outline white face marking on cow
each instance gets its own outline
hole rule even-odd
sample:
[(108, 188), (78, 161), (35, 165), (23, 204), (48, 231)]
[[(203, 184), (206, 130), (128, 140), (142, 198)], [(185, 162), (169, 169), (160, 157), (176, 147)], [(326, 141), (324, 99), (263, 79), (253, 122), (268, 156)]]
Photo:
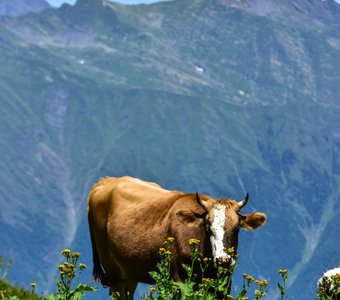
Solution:
[(216, 260), (219, 259), (225, 259), (230, 260), (231, 257), (224, 251), (224, 247), (223, 242), (225, 231), (225, 211), (226, 209), (224, 205), (220, 204), (216, 204), (215, 206), (214, 204), (213, 211), (214, 219), (210, 227), (211, 233), (210, 242), (211, 240), (212, 252), (213, 256), (215, 265), (216, 265)]

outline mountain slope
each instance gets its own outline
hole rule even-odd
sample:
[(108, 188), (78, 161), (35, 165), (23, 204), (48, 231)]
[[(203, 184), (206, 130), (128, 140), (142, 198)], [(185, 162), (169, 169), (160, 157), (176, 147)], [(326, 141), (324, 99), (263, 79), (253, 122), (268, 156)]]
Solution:
[(32, 0), (28, 1), (18, 0), (2, 0), (0, 3), (0, 16), (18, 16), (26, 14), (32, 12), (39, 12), (51, 6), (44, 0)]
[(0, 20), (0, 61), (1, 111), (0, 129), (3, 134), (1, 141), (0, 210), (2, 256), (14, 258), (11, 277), (22, 284), (34, 276), (44, 289), (53, 283), (53, 273), (58, 261), (58, 250), (69, 246), (76, 247), (90, 265), (90, 249), (86, 217), (86, 196), (92, 184), (100, 177), (130, 175), (157, 182), (169, 189), (206, 193), (216, 197), (229, 196), (239, 199), (248, 191), (251, 197), (246, 211), (265, 211), (268, 215), (267, 226), (255, 233), (240, 232), (240, 271), (269, 279), (275, 289), (279, 268), (288, 268), (290, 272), (289, 296), (296, 299), (311, 299), (317, 279), (325, 269), (338, 264), (340, 237), (335, 233), (339, 225), (339, 188), (340, 162), (338, 158), (340, 144), (339, 107), (340, 60), (339, 5), (332, 1), (268, 1), (196, 0), (165, 2), (152, 5), (126, 6), (99, 0), (79, 0), (75, 6), (64, 5), (58, 9), (48, 9), (38, 14)]

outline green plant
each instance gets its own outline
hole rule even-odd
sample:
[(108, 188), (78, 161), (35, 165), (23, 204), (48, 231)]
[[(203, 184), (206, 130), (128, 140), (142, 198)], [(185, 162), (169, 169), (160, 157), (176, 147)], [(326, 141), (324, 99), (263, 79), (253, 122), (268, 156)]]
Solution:
[[(157, 271), (150, 272), (151, 277), (155, 280), (155, 285), (149, 287), (149, 290), (143, 298), (147, 300), (166, 300), (170, 299), (179, 300), (192, 300), (203, 299), (212, 300), (223, 297), (223, 299), (234, 300), (245, 300), (252, 299), (259, 300), (264, 298), (266, 294), (268, 284), (267, 280), (255, 280), (251, 275), (243, 274), (243, 284), (242, 289), (235, 297), (227, 293), (231, 288), (231, 278), (237, 264), (235, 264), (228, 268), (224, 267), (220, 264), (216, 266), (217, 275), (216, 278), (209, 278), (204, 275), (212, 262), (212, 258), (203, 257), (198, 250), (199, 240), (191, 239), (189, 241), (191, 256), (190, 264), (183, 264), (182, 266), (186, 273), (186, 278), (181, 282), (171, 279), (171, 264), (173, 257), (171, 250), (175, 238), (169, 237), (164, 243), (163, 247), (159, 249), (160, 260), (157, 266)], [(77, 262), (80, 256), (80, 252), (75, 252), (65, 249), (60, 253), (65, 257), (66, 261), (58, 267), (60, 275), (60, 279), (55, 279), (57, 284), (58, 292), (51, 294), (44, 298), (46, 300), (77, 300), (82, 299), (86, 292), (92, 292), (97, 290), (97, 288), (80, 283), (78, 277), (78, 284), (73, 290), (74, 281), (87, 266)], [(19, 287), (15, 287), (4, 281), (7, 273), (12, 264), (12, 260), (8, 260), (4, 269), (4, 259), (0, 255), (0, 300), (41, 300), (42, 298), (35, 294), (36, 282), (31, 282), (31, 291)], [(320, 285), (317, 291), (316, 300), (331, 300), (338, 299), (340, 292), (340, 273), (332, 276), (324, 278), (322, 285)], [(283, 282), (277, 284), (281, 296), (281, 300), (290, 300), (286, 295), (286, 283), (288, 279), (288, 270), (278, 270)], [(238, 257), (233, 248), (229, 248), (224, 251), (236, 261)], [(256, 289), (252, 298), (247, 296), (250, 286), (255, 283)], [(110, 299), (115, 300), (118, 298), (114, 295)]]
[(85, 268), (86, 270), (86, 265), (81, 263), (77, 263), (80, 256), (80, 252), (72, 252), (68, 249), (64, 249), (61, 253), (66, 259), (64, 263), (58, 266), (59, 271), (60, 279), (55, 279), (57, 284), (58, 292), (49, 295), (44, 299), (49, 300), (75, 300), (82, 299), (86, 292), (92, 292), (97, 290), (97, 287), (92, 287), (86, 284), (80, 283), (73, 289), (72, 288), (73, 282), (77, 275), (77, 268), (78, 270), (78, 276)]
[(0, 258), (0, 273), (2, 273), (0, 277), (3, 281), (7, 275), (8, 270), (9, 270), (12, 265), (12, 259), (9, 259), (5, 267), (4, 266), (4, 259), (1, 255)]
[(243, 273), (243, 284), (242, 291), (238, 293), (236, 299), (248, 299), (243, 296), (246, 296), (248, 290), (251, 285), (255, 280), (251, 275), (246, 275), (248, 274)]
[(324, 277), (322, 281), (322, 284), (320, 285), (319, 286), (316, 297), (317, 300), (330, 300), (339, 299), (340, 295), (340, 274), (336, 274), (329, 277)]
[[(171, 263), (173, 256), (171, 248), (174, 239), (170, 237), (165, 242), (163, 247), (159, 249), (160, 261), (157, 265), (157, 271), (150, 272), (151, 277), (155, 280), (155, 286), (151, 286), (147, 294), (144, 299), (150, 300), (157, 299), (184, 299), (188, 300), (201, 299), (214, 299), (223, 297), (225, 299), (234, 299), (228, 292), (231, 288), (231, 278), (237, 264), (233, 264), (228, 267), (223, 266), (219, 262), (216, 267), (217, 276), (213, 278), (205, 277), (206, 271), (212, 262), (212, 258), (204, 257), (198, 250), (199, 240), (194, 239), (190, 239), (189, 242), (191, 253), (191, 259), (190, 264), (181, 264), (186, 273), (186, 278), (182, 281), (176, 281), (171, 278)], [(248, 299), (245, 296), (249, 287), (254, 280), (251, 276), (244, 274), (244, 282), (242, 290), (235, 299)], [(259, 288), (256, 292), (256, 299), (261, 299), (265, 293), (265, 289), (267, 285), (267, 280), (258, 281)], [(236, 261), (238, 257), (233, 247), (225, 250), (228, 255)], [(200, 275), (195, 273), (199, 270)]]
[(255, 296), (255, 300), (257, 300), (261, 299), (265, 296), (266, 292), (266, 288), (268, 284), (267, 280), (263, 279), (265, 280), (259, 281), (261, 280), (255, 280), (256, 285), (257, 283), (258, 289), (256, 289), (254, 294)]
[[(286, 292), (286, 284), (288, 277), (288, 271), (286, 269), (285, 269), (278, 270), (283, 282), (282, 285), (279, 282), (277, 285), (279, 289), (281, 297), (281, 300), (283, 300)], [(287, 300), (289, 300), (290, 299), (286, 297)]]
[(40, 299), (41, 300), (42, 298), (35, 294), (35, 293), (34, 289), (36, 285), (35, 283), (31, 283), (32, 291), (29, 291), (23, 288), (19, 287), (12, 286), (9, 282), (7, 282), (6, 278), (8, 270), (12, 267), (12, 262), (11, 258), (6, 264), (4, 268), (4, 259), (1, 255), (0, 258), (0, 300), (18, 300), (22, 299), (29, 300), (36, 300)]
[[(173, 298), (178, 299), (174, 296), (179, 292), (175, 283), (171, 278), (171, 262), (173, 255), (170, 249), (172, 244), (174, 240), (171, 236), (165, 242), (163, 247), (159, 248), (160, 261), (157, 265), (157, 271), (150, 272), (150, 276), (155, 280), (156, 287), (150, 287), (150, 293), (144, 298), (150, 300), (153, 299), (169, 299)], [(157, 296), (154, 294), (157, 293)]]

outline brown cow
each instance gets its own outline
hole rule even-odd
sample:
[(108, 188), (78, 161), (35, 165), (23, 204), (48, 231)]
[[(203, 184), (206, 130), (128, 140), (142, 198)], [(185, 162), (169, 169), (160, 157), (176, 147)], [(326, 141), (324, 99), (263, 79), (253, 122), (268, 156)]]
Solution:
[(94, 268), (93, 273), (94, 277), (100, 280), (103, 285), (110, 286), (110, 295), (114, 293), (120, 295), (120, 299), (132, 299), (137, 282), (152, 283), (148, 272), (155, 269), (159, 256), (159, 250), (168, 236), (175, 237), (174, 247), (173, 272), (174, 279), (179, 280), (183, 279), (182, 274), (181, 263), (190, 258), (190, 249), (188, 240), (192, 238), (200, 240), (199, 250), (206, 255), (212, 254), (215, 262), (232, 263), (230, 257), (223, 249), (233, 247), (237, 250), (239, 228), (254, 230), (265, 223), (266, 217), (264, 213), (257, 213), (242, 215), (238, 212), (248, 202), (248, 194), (244, 200), (239, 202), (229, 199), (221, 199), (217, 200), (202, 194), (187, 194), (182, 192), (166, 190), (157, 184), (130, 177), (115, 178), (107, 177), (95, 184), (90, 193), (88, 200), (88, 218), (92, 244)]

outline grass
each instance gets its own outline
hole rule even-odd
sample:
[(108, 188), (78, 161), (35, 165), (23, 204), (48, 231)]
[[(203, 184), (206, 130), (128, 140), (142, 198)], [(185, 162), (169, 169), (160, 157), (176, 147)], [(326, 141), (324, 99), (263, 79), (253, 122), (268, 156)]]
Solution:
[(30, 291), (20, 287), (16, 287), (12, 286), (9, 282), (6, 281), (6, 275), (12, 264), (12, 260), (10, 260), (5, 264), (4, 265), (4, 260), (2, 256), (0, 256), (0, 300), (17, 300), (21, 299), (30, 300), (38, 300), (42, 299), (42, 298), (35, 294), (35, 288), (36, 284), (34, 283), (31, 284), (32, 290)]
[(41, 300), (42, 298), (38, 296), (38, 295), (34, 293), (34, 287), (32, 287), (32, 291), (29, 291), (23, 288), (19, 287), (15, 287), (10, 284), (3, 279), (0, 279), (0, 300), (17, 300), (21, 299), (30, 300)]
[[(191, 259), (189, 264), (182, 264), (186, 274), (186, 278), (182, 281), (175, 281), (172, 277), (171, 263), (174, 255), (171, 251), (175, 238), (169, 237), (164, 244), (159, 250), (160, 261), (157, 265), (157, 270), (150, 272), (150, 276), (154, 279), (155, 284), (149, 287), (142, 299), (147, 300), (166, 300), (170, 299), (179, 300), (189, 300), (202, 299), (211, 300), (215, 299), (244, 300), (253, 299), (257, 300), (264, 299), (267, 293), (268, 284), (267, 280), (255, 280), (252, 275), (243, 274), (243, 282), (242, 289), (234, 296), (229, 293), (230, 290), (234, 290), (231, 285), (231, 280), (233, 273), (237, 266), (236, 263), (228, 267), (223, 266), (219, 263), (216, 267), (217, 277), (206, 277), (206, 272), (213, 262), (212, 258), (208, 257), (203, 257), (198, 248), (200, 241), (195, 239), (190, 239), (189, 244), (191, 251)], [(59, 279), (55, 278), (57, 291), (42, 298), (35, 293), (36, 282), (31, 283), (31, 291), (18, 287), (12, 286), (6, 279), (7, 272), (13, 262), (10, 259), (5, 265), (3, 257), (0, 256), (0, 300), (16, 300), (20, 299), (31, 300), (79, 300), (83, 298), (85, 293), (97, 291), (97, 287), (92, 287), (86, 284), (79, 283), (79, 276), (87, 267), (86, 265), (78, 262), (80, 256), (80, 252), (73, 252), (68, 249), (64, 249), (61, 253), (65, 259), (65, 263), (58, 265), (59, 273)], [(330, 278), (326, 278), (316, 294), (316, 300), (331, 300), (338, 299), (340, 292), (340, 274), (336, 274)], [(288, 270), (279, 270), (282, 282), (277, 284), (281, 300), (292, 300), (286, 296), (286, 283), (288, 279)], [(234, 248), (225, 249), (226, 253), (237, 262), (238, 256), (235, 252)], [(118, 299), (116, 296), (111, 296), (111, 300)], [(250, 289), (252, 285), (256, 289)]]
[(38, 296), (35, 292), (36, 283), (32, 281), (31, 286), (32, 290), (28, 291), (22, 288), (12, 286), (9, 282), (6, 281), (6, 275), (8, 270), (11, 266), (11, 259), (6, 265), (2, 272), (4, 259), (0, 256), (0, 270), (2, 274), (0, 281), (0, 300), (17, 300), (21, 299), (28, 300), (81, 300), (87, 292), (92, 292), (97, 290), (97, 287), (92, 287), (86, 284), (80, 283), (76, 283), (82, 271), (86, 269), (87, 265), (77, 262), (80, 256), (80, 252), (72, 252), (68, 249), (64, 249), (61, 253), (65, 257), (65, 262), (58, 266), (59, 272), (59, 279), (55, 278), (57, 289), (58, 291), (50, 294), (45, 297)]

